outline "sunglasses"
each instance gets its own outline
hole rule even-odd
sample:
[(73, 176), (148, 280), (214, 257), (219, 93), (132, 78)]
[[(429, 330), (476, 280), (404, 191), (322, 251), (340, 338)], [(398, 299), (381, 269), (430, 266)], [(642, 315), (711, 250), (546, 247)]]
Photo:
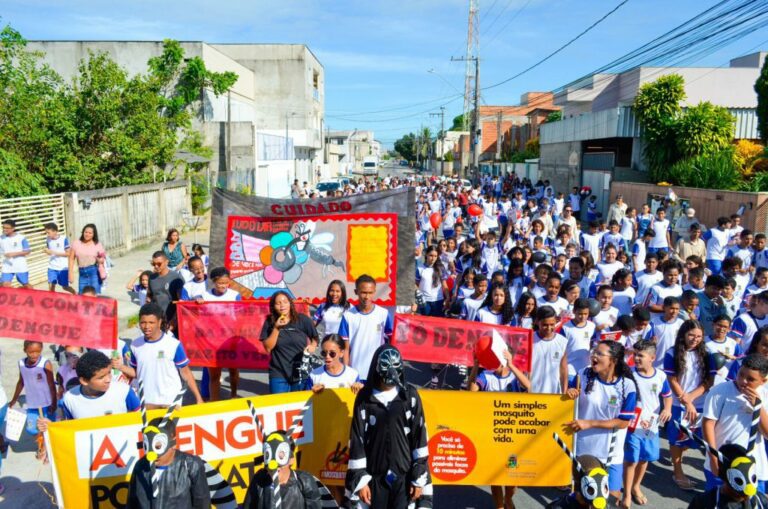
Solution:
[(163, 265), (163, 262), (153, 262), (152, 261), (151, 266), (156, 267), (158, 267)]
[(321, 352), (321, 356), (324, 357), (336, 358), (336, 357), (338, 353), (334, 351), (330, 351), (322, 350)]

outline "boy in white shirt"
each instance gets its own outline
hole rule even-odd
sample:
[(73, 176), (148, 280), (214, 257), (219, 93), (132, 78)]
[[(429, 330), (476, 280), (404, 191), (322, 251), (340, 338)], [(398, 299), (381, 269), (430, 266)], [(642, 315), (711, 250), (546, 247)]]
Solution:
[(11, 287), (14, 277), (25, 288), (33, 288), (29, 283), (29, 275), (27, 261), (26, 257), (30, 254), (31, 251), (28, 240), (20, 233), (16, 232), (16, 224), (14, 220), (10, 219), (5, 219), (2, 223), (2, 227), (3, 233), (0, 237), (0, 251), (3, 255), (2, 268), (2, 287)]
[(726, 252), (730, 239), (730, 230), (731, 222), (729, 218), (721, 216), (718, 220), (718, 227), (709, 229), (704, 236), (706, 242), (707, 258), (706, 262), (708, 268), (712, 274), (718, 274), (721, 272), (722, 262), (725, 258)]
[(57, 283), (64, 290), (72, 294), (76, 293), (75, 289), (69, 285), (69, 280), (68, 259), (70, 246), (68, 238), (59, 233), (58, 226), (52, 222), (46, 224), (44, 227), (46, 235), (46, 247), (43, 251), (49, 256), (48, 275), (49, 291), (55, 291)]
[(566, 353), (568, 361), (568, 374), (570, 379), (589, 365), (589, 356), (595, 334), (595, 324), (589, 320), (589, 301), (585, 298), (579, 298), (574, 302), (573, 315), (573, 319), (564, 325), (562, 329), (562, 333), (567, 340)]
[(654, 362), (654, 367), (662, 367), (664, 358), (668, 350), (674, 346), (677, 334), (684, 321), (679, 318), (680, 303), (677, 297), (666, 297), (663, 302), (663, 314), (662, 314), (651, 319), (652, 334), (652, 338), (656, 345), (656, 359)]
[[(702, 427), (703, 437), (711, 447), (718, 448), (725, 444), (736, 444), (748, 448), (751, 437), (752, 425), (755, 415), (754, 407), (757, 400), (765, 401), (768, 396), (765, 385), (768, 380), (768, 359), (759, 354), (753, 354), (744, 358), (734, 383), (723, 383), (714, 387), (707, 393), (704, 405)], [(755, 459), (757, 480), (762, 481), (768, 480), (768, 463), (763, 436), (768, 433), (768, 411), (763, 403), (759, 416), (756, 441), (751, 453)], [(706, 491), (720, 485), (717, 474), (720, 467), (715, 456), (707, 455), (705, 463)]]
[(650, 227), (655, 234), (648, 244), (648, 253), (654, 253), (658, 251), (669, 251), (671, 246), (670, 231), (670, 225), (669, 220), (665, 219), (666, 215), (666, 211), (664, 207), (659, 207), (656, 213), (656, 217)]
[(360, 303), (344, 312), (338, 334), (348, 343), (346, 362), (358, 372), (362, 382), (368, 380), (370, 367), (375, 351), (391, 336), (393, 329), (393, 323), (391, 317), (386, 309), (375, 304), (376, 282), (371, 276), (365, 274), (358, 277), (355, 283), (355, 291)]
[[(641, 340), (633, 345), (635, 363), (634, 378), (639, 395), (635, 418), (630, 425), (625, 444), (623, 506), (630, 507), (632, 501), (636, 500), (641, 506), (648, 501), (640, 489), (649, 462), (659, 461), (659, 425), (665, 425), (671, 417), (672, 397), (666, 374), (660, 369), (654, 367), (656, 356), (656, 346), (653, 341)], [(662, 411), (659, 397), (663, 399), (664, 407)]]
[(142, 306), (139, 312), (139, 327), (143, 334), (125, 348), (123, 357), (127, 360), (128, 365), (115, 366), (129, 378), (138, 378), (143, 382), (147, 409), (167, 408), (181, 391), (183, 378), (198, 405), (203, 402), (193, 375), (189, 367), (189, 360), (180, 341), (162, 329), (162, 324), (165, 314), (162, 308), (153, 302)]
[(557, 320), (555, 310), (548, 306), (543, 306), (537, 310), (537, 324), (538, 330), (534, 333), (532, 354), (531, 381), (530, 393), (561, 394), (567, 389), (567, 357), (566, 353), (567, 341), (563, 336), (555, 332), (555, 327)]

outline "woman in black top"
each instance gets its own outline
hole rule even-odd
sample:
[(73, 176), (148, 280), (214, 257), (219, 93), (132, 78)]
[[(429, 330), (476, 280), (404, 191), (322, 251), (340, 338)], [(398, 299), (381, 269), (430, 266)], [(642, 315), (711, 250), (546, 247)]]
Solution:
[(295, 369), (301, 362), (304, 351), (314, 352), (317, 345), (318, 336), (312, 320), (307, 316), (296, 311), (293, 301), (285, 291), (279, 291), (271, 296), (269, 303), (270, 314), (264, 322), (260, 336), (265, 348), (271, 355), (269, 370), (269, 385), (271, 394), (299, 391), (305, 389), (301, 379), (296, 379)]

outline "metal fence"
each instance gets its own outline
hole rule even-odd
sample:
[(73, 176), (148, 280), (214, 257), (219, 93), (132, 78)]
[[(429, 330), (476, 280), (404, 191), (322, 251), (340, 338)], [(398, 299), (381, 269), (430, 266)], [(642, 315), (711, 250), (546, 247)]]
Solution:
[(16, 222), (17, 230), (25, 236), (29, 241), (31, 252), (27, 259), (30, 275), (30, 279), (33, 284), (47, 280), (47, 269), (49, 258), (43, 251), (46, 247), (46, 235), (44, 231), (44, 224), (51, 222), (56, 223), (62, 233), (66, 231), (66, 227), (64, 203), (64, 194), (48, 195), (6, 199), (0, 200), (0, 216), (1, 220), (11, 219)]

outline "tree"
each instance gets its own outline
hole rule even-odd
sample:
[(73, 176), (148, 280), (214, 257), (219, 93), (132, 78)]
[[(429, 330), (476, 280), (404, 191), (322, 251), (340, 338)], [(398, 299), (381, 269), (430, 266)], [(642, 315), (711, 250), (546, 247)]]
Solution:
[(643, 138), (645, 142), (645, 149), (644, 153), (652, 181), (656, 181), (664, 170), (679, 159), (674, 133), (674, 127), (682, 111), (680, 104), (685, 98), (684, 83), (682, 76), (674, 74), (661, 77), (652, 83), (644, 83), (635, 99), (633, 105), (635, 114), (643, 127)]
[(415, 135), (412, 133), (410, 133), (405, 135), (396, 141), (395, 140), (394, 147), (395, 151), (408, 161), (415, 161)]
[(558, 121), (562, 120), (562, 111), (552, 111), (546, 118), (545, 123), (555, 122)]
[(768, 144), (768, 59), (765, 59), (761, 72), (754, 86), (755, 91), (757, 94), (757, 102), (758, 132), (761, 140), (764, 144)]
[(688, 108), (678, 120), (674, 128), (677, 148), (678, 153), (684, 158), (688, 158), (700, 156), (712, 156), (729, 147), (733, 139), (735, 131), (735, 120), (725, 107), (715, 106), (709, 102), (702, 102), (696, 106)]
[(461, 114), (453, 118), (452, 125), (449, 129), (449, 131), (464, 131), (464, 116), (465, 115)]

